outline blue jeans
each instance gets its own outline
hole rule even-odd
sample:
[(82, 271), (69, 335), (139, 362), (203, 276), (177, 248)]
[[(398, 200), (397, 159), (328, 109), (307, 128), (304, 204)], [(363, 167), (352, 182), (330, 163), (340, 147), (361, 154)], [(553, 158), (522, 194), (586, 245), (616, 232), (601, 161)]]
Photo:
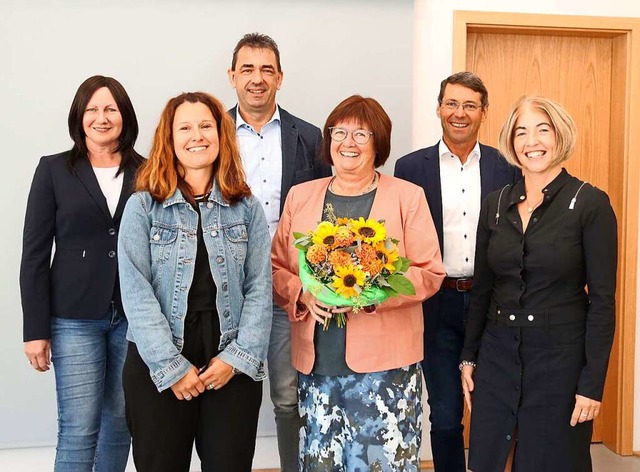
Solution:
[(429, 313), (424, 323), (436, 323), (435, 338), (432, 342), (425, 342), (425, 356), (422, 363), (428, 394), (428, 402), (430, 407), (431, 437), (431, 445), (434, 464), (436, 472), (466, 472), (465, 464), (462, 420), (463, 416), (463, 396), (460, 373), (458, 367), (464, 340), (464, 322), (469, 304), (470, 296), (469, 292), (459, 292), (454, 289), (442, 289), (437, 295), (440, 302), (440, 309), (438, 313)]
[(273, 318), (268, 355), (268, 370), (270, 385), (270, 395), (273, 403), (276, 423), (279, 455), (282, 472), (298, 472), (298, 459), (300, 420), (298, 409), (297, 378), (298, 373), (292, 366), (291, 356), (290, 323), (287, 313), (281, 308), (274, 304), (273, 311)]
[(124, 396), (122, 385), (122, 372), (128, 344), (126, 340), (127, 320), (114, 308), (110, 308), (102, 320), (87, 320), (52, 318), (51, 350), (56, 382), (58, 413), (58, 439), (54, 472), (120, 472), (125, 470), (128, 458), (131, 440), (126, 423)]

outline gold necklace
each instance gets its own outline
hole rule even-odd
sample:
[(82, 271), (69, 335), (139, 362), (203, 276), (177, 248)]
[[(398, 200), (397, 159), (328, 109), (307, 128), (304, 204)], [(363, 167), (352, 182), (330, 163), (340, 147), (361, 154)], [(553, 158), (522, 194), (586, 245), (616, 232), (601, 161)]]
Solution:
[[(531, 214), (543, 201), (544, 199), (544, 195), (542, 195), (542, 196), (538, 202), (535, 205), (531, 206), (527, 205), (527, 212)], [(528, 198), (527, 199), (526, 197), (525, 202), (528, 202)]]
[[(374, 176), (371, 182), (359, 195), (363, 195), (367, 193), (372, 190), (377, 183), (378, 179), (378, 173), (374, 171)], [(338, 195), (333, 189), (333, 184), (336, 178), (336, 176), (334, 176), (331, 180), (328, 186), (328, 189), (333, 193), (337, 195)]]

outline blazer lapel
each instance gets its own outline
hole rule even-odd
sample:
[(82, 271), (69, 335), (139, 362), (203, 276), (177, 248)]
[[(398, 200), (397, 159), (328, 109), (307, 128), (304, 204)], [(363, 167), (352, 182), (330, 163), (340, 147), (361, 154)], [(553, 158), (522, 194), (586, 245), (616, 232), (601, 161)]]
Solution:
[(113, 221), (117, 224), (121, 217), (124, 210), (124, 208), (129, 197), (134, 191), (136, 170), (137, 169), (128, 168), (123, 171), (123, 184), (119, 199), (114, 216), (113, 217)]
[(74, 167), (76, 175), (85, 187), (89, 194), (105, 217), (111, 222), (112, 218), (108, 208), (106, 200), (99, 186), (96, 176), (92, 169), (88, 158), (78, 159)]
[(481, 144), (480, 172), (481, 182), (481, 201), (484, 201), (487, 196), (491, 193), (494, 187), (493, 185), (494, 179), (496, 160), (491, 158), (488, 154), (488, 150), (484, 149)]
[(282, 160), (281, 200), (281, 212), (285, 201), (284, 196), (288, 194), (293, 182), (295, 169), (295, 163), (298, 138), (298, 131), (293, 121), (289, 119), (287, 112), (280, 108), (281, 128)]
[(443, 250), (443, 217), (442, 194), (440, 175), (440, 162), (438, 152), (438, 144), (428, 149), (423, 163), (423, 167), (426, 197), (428, 202), (438, 237), (441, 253)]

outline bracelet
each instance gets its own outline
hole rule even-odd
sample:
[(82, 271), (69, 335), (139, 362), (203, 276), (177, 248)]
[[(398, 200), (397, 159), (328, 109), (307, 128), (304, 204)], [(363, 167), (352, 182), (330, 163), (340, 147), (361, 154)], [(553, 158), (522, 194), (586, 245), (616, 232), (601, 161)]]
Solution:
[(459, 370), (462, 371), (464, 366), (470, 366), (475, 369), (476, 367), (476, 363), (472, 361), (464, 360), (462, 360), (459, 365)]

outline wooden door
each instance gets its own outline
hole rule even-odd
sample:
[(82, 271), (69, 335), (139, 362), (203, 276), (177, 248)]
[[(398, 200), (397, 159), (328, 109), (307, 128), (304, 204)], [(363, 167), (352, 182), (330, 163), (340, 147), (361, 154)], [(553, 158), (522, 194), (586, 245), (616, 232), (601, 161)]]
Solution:
[[(630, 453), (620, 441), (624, 419), (621, 412), (624, 408), (633, 409), (632, 397), (621, 398), (626, 394), (622, 374), (629, 375), (633, 383), (633, 356), (634, 340), (621, 337), (621, 329), (633, 329), (635, 317), (635, 278), (637, 254), (637, 163), (634, 174), (629, 170), (629, 115), (630, 59), (628, 38), (623, 31), (603, 30), (598, 17), (591, 20), (592, 28), (577, 28), (563, 17), (548, 15), (510, 15), (518, 19), (509, 26), (510, 20), (496, 22), (493, 14), (479, 14), (489, 24), (475, 23), (463, 14), (474, 16), (475, 12), (457, 12), (456, 20), (465, 23), (464, 29), (458, 24), (457, 34), (464, 34), (464, 40), (454, 40), (454, 63), (461, 64), (453, 70), (471, 70), (482, 78), (489, 91), (489, 112), (480, 134), (480, 141), (496, 146), (499, 132), (513, 103), (523, 95), (539, 94), (554, 99), (565, 106), (576, 122), (578, 130), (578, 143), (573, 157), (564, 164), (570, 173), (608, 192), (618, 219), (620, 238), (620, 263), (617, 294), (618, 330), (611, 361), (601, 416), (595, 421), (593, 441), (604, 441), (615, 451)], [(628, 236), (632, 238), (634, 246), (630, 248), (623, 243)], [(626, 280), (627, 275), (633, 275), (633, 283)], [(465, 427), (469, 418), (465, 414)]]

